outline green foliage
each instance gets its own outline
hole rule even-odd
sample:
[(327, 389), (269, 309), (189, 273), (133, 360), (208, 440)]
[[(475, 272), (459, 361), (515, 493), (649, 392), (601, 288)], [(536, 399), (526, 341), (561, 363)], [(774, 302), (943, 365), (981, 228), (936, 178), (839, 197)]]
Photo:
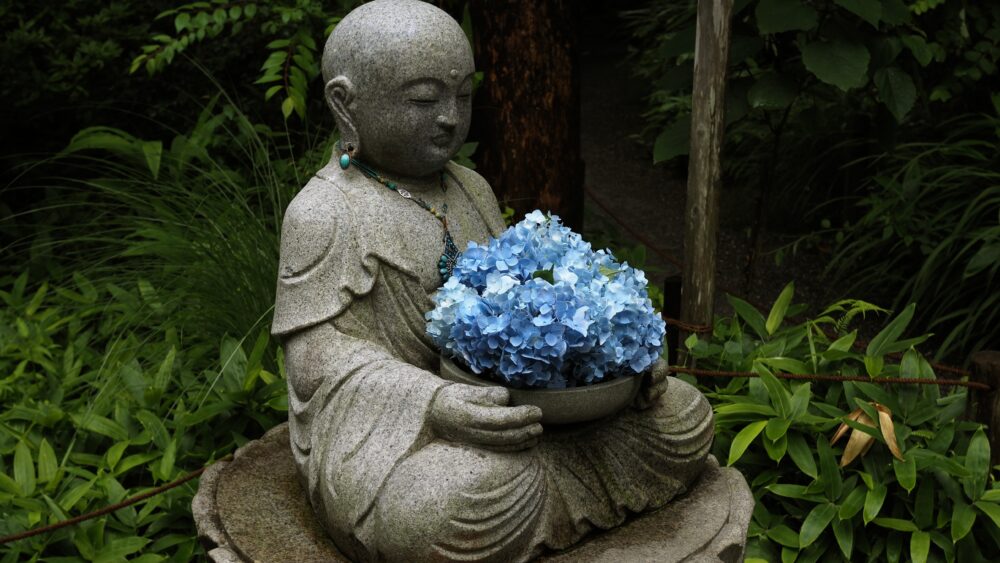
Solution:
[[(878, 378), (899, 376), (935, 379), (934, 369), (914, 347), (924, 338), (902, 338), (914, 312), (912, 306), (903, 311), (873, 339), (865, 351), (854, 350), (855, 331), (848, 331), (850, 320), (879, 308), (860, 301), (841, 301), (815, 318), (794, 326), (782, 321), (799, 307), (791, 305), (793, 286), (788, 285), (766, 316), (741, 300), (730, 298), (737, 315), (718, 320), (709, 339), (688, 338), (687, 347), (700, 368), (755, 372), (759, 378), (727, 380), (727, 384), (706, 388), (716, 414), (715, 456), (738, 468), (747, 477), (757, 501), (749, 532), (748, 561), (877, 561), (987, 561), (1000, 557), (1000, 488), (989, 466), (990, 447), (982, 426), (962, 419), (966, 391), (928, 386), (877, 385)], [(840, 446), (830, 446), (830, 438), (840, 424), (876, 443), (869, 452), (845, 467), (838, 465)], [(874, 382), (789, 381), (776, 376), (780, 373), (866, 375)], [(905, 461), (894, 460), (884, 442), (886, 430), (898, 441)], [(855, 408), (867, 413), (878, 427), (845, 418)], [(870, 403), (875, 402), (891, 410), (891, 420), (880, 418)], [(902, 362), (895, 364), (886, 355), (903, 351)]]
[(846, 291), (856, 291), (875, 280), (888, 290), (895, 308), (912, 301), (922, 304), (921, 327), (944, 335), (938, 355), (978, 350), (1000, 339), (1000, 294), (996, 290), (1000, 266), (1000, 156), (996, 142), (1000, 118), (975, 115), (949, 123), (950, 135), (941, 142), (904, 144), (891, 153), (880, 157), (873, 167), (881, 171), (867, 183), (868, 194), (856, 201), (863, 214), (836, 232), (836, 249), (827, 271), (848, 282)]
[(301, 119), (305, 120), (308, 95), (311, 85), (320, 74), (318, 43), (322, 43), (342, 16), (360, 2), (356, 0), (340, 0), (334, 9), (316, 0), (294, 0), (232, 3), (227, 0), (213, 0), (189, 3), (161, 12), (155, 19), (172, 21), (174, 29), (150, 36), (150, 43), (142, 47), (142, 53), (135, 57), (129, 70), (133, 73), (144, 67), (150, 76), (161, 72), (190, 46), (206, 40), (222, 42), (225, 30), (232, 37), (245, 33), (254, 33), (247, 28), (256, 25), (261, 36), (267, 39), (266, 49), (268, 53), (260, 69), (261, 73), (255, 83), (267, 86), (263, 99), (268, 101), (277, 96), (284, 118), (288, 119), (293, 112)]
[[(136, 310), (155, 311), (158, 303), (150, 297), (153, 285), (96, 283), (78, 272), (67, 285), (29, 285), (27, 275), (2, 281), (0, 323), (0, 398), (7, 407), (0, 416), (0, 535), (14, 533), (101, 508), (171, 480), (229, 452), (285, 418), (286, 400), (280, 357), (265, 357), (268, 341), (267, 328), (254, 332), (255, 344), (224, 337), (218, 357), (213, 344), (187, 339), (179, 330), (151, 331), (133, 324)], [(63, 530), (0, 546), (5, 561), (42, 557), (74, 556), (76, 560), (109, 561), (144, 552), (140, 561), (190, 561), (198, 548), (190, 517), (190, 503), (195, 489), (190, 485), (165, 492), (139, 504)]]
[[(851, 163), (892, 146), (898, 134), (918, 135), (960, 113), (989, 110), (991, 100), (983, 94), (995, 90), (1000, 79), (1000, 6), (990, 3), (967, 3), (956, 0), (934, 3), (908, 3), (903, 0), (864, 1), (850, 0), (747, 0), (735, 4), (726, 99), (726, 184), (756, 186), (762, 193), (773, 191), (783, 203), (777, 214), (787, 218), (805, 216), (819, 203), (857, 191), (859, 170)], [(657, 3), (624, 13), (638, 41), (631, 56), (636, 74), (651, 86), (644, 135), (652, 141), (654, 164), (688, 154), (695, 15), (695, 3)]]

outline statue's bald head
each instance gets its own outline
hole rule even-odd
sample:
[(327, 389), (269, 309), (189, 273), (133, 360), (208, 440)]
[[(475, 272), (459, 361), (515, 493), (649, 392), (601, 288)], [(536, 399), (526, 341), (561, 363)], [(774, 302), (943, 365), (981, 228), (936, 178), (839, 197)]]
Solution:
[(372, 166), (410, 177), (424, 176), (438, 171), (458, 152), (467, 134), (471, 118), (471, 95), (474, 67), (471, 47), (459, 24), (445, 12), (430, 4), (416, 0), (376, 0), (356, 8), (339, 23), (327, 41), (322, 61), (326, 98), (337, 123), (343, 149)]
[(360, 6), (351, 12), (337, 25), (325, 44), (322, 60), (322, 72), (325, 83), (337, 76), (346, 76), (360, 89), (377, 88), (395, 80), (400, 71), (410, 74), (425, 66), (429, 59), (458, 54), (464, 55), (471, 64), (472, 54), (468, 41), (461, 27), (449, 14), (430, 4), (419, 0), (376, 0)]

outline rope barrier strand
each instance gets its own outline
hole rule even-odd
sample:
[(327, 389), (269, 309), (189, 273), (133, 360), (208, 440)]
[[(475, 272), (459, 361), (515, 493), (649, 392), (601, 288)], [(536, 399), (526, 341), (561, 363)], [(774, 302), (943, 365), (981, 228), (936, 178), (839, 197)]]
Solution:
[(220, 461), (230, 461), (233, 457), (231, 453), (210, 464), (189, 473), (169, 483), (160, 486), (112, 505), (107, 506), (97, 510), (45, 526), (28, 530), (0, 538), (0, 545), (36, 536), (45, 533), (54, 531), (114, 512), (118, 510), (132, 505), (177, 487), (199, 476), (209, 467)]
[[(774, 376), (780, 379), (849, 382), (861, 382), (887, 384), (905, 384), (951, 386), (958, 386), (987, 391), (993, 390), (989, 385), (983, 383), (959, 380), (914, 378), (908, 377), (896, 377), (872, 378), (861, 376), (855, 376), (824, 374), (799, 374), (778, 373)], [(669, 370), (674, 373), (681, 373), (701, 377), (757, 378), (759, 375), (753, 372), (729, 371), (718, 371), (680, 366), (669, 366)]]

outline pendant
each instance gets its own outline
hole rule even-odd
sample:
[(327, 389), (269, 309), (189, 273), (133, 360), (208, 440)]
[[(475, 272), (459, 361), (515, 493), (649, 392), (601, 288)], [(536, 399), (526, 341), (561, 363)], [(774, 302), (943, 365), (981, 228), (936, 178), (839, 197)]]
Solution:
[(453, 240), (449, 232), (446, 227), (443, 238), (444, 246), (444, 251), (439, 260), (438, 264), (442, 282), (446, 282), (451, 276), (458, 259), (459, 253), (458, 249)]

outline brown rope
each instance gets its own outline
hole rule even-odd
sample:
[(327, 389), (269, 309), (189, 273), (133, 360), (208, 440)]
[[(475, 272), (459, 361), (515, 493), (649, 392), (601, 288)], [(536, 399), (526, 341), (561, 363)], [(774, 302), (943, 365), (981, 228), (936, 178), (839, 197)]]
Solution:
[[(584, 190), (587, 196), (611, 219), (626, 231), (636, 240), (676, 267), (680, 271), (684, 270), (682, 262), (671, 254), (653, 244), (646, 238), (616, 216), (610, 209), (590, 188), (585, 186)], [(697, 325), (674, 319), (665, 319), (666, 322), (688, 332), (701, 333), (711, 332), (711, 327), (706, 325)], [(950, 373), (964, 377), (970, 376), (970, 371), (940, 363), (930, 362), (931, 366), (936, 370)], [(866, 347), (869, 341), (859, 339), (854, 342), (853, 347), (857, 348)], [(743, 297), (743, 299), (760, 310), (768, 308)], [(719, 285), (719, 290), (738, 297), (737, 293)], [(902, 359), (902, 353), (892, 353), (887, 356), (896, 359)]]
[[(91, 519), (102, 516), (132, 505), (177, 487), (201, 475), (211, 464), (186, 474), (174, 481), (155, 488), (112, 505), (81, 515), (49, 525), (6, 536), (0, 538), (0, 545), (5, 544), (61, 529)], [(229, 454), (215, 461), (226, 461), (231, 460), (233, 456)]]
[[(851, 381), (884, 384), (900, 384), (935, 385), (942, 386), (959, 386), (987, 391), (993, 390), (989, 385), (983, 383), (957, 380), (888, 377), (874, 379), (867, 377), (824, 374), (796, 374), (778, 373), (774, 376), (780, 379), (801, 380), (832, 381), (842, 382)], [(727, 371), (717, 371), (679, 366), (670, 366), (670, 372), (688, 374), (698, 377), (759, 378), (758, 374), (751, 372)]]
[(711, 325), (700, 325), (686, 322), (681, 320), (663, 316), (664, 322), (669, 325), (678, 327), (680, 329), (690, 333), (708, 333), (712, 332), (713, 328)]

